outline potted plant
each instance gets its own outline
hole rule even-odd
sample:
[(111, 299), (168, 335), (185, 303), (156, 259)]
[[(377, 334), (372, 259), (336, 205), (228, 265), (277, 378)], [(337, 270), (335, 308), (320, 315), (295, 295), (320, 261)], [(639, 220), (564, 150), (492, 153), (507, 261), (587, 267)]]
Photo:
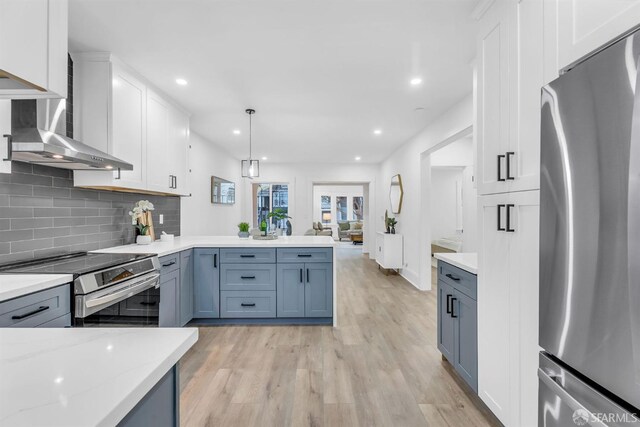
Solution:
[(241, 238), (249, 238), (250, 233), (249, 232), (249, 223), (245, 222), (242, 222), (238, 224), (239, 231), (237, 235)]
[(390, 228), (390, 232), (391, 234), (395, 234), (396, 230), (395, 229), (395, 225), (397, 224), (397, 220), (393, 217), (390, 217), (388, 220), (388, 225)]
[(284, 209), (280, 208), (277, 208), (270, 212), (267, 216), (268, 219), (272, 219), (276, 224), (277, 228), (277, 232), (276, 230), (277, 235), (283, 235), (282, 230), (283, 229), (278, 226), (280, 221), (291, 218), (292, 217), (288, 216)]
[(148, 244), (152, 243), (154, 234), (151, 213), (155, 208), (153, 204), (147, 200), (140, 200), (134, 205), (133, 210), (129, 212), (132, 222), (132, 224), (136, 229), (139, 234), (136, 238), (136, 243), (141, 244)]

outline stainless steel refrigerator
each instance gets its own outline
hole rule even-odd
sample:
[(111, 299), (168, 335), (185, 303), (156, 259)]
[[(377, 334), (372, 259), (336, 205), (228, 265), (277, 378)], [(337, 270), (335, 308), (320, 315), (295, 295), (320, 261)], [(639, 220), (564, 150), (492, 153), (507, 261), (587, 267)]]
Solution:
[(541, 100), (540, 279), (540, 346), (545, 350), (540, 354), (539, 381), (539, 426), (605, 425), (640, 426), (640, 266), (640, 75), (640, 33), (636, 32), (601, 51), (578, 65), (542, 89)]

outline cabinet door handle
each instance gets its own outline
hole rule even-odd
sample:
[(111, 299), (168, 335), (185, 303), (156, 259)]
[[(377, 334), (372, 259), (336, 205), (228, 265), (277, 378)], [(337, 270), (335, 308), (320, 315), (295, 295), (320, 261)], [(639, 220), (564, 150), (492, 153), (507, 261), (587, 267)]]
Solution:
[(505, 231), (507, 230), (503, 227), (502, 226), (502, 209), (506, 207), (506, 205), (504, 204), (498, 204), (497, 207), (497, 231)]
[(121, 168), (117, 168), (117, 176), (113, 179), (120, 180), (121, 178)]
[(303, 274), (303, 270), (301, 267), (300, 272), (300, 283), (303, 283), (304, 281)]
[(241, 303), (241, 306), (244, 307), (254, 307), (257, 305), (254, 303)]
[(517, 231), (515, 229), (511, 227), (511, 209), (515, 207), (515, 205), (513, 204), (507, 204), (506, 207), (506, 222), (507, 224), (505, 232), (513, 232)]
[(241, 276), (241, 279), (245, 279), (243, 280), (250, 279), (254, 279), (256, 278), (255, 274), (254, 276)]
[(174, 176), (174, 187), (172, 188), (177, 189), (177, 176)]
[(455, 315), (454, 310), (455, 305), (454, 302), (457, 301), (457, 298), (453, 297), (452, 299), (451, 297), (451, 312), (450, 314), (452, 318), (456, 318), (459, 316)]
[(446, 297), (446, 312), (447, 314), (451, 314), (451, 309), (450, 304), (451, 300), (450, 300), (452, 296), (451, 294), (447, 294)]
[(153, 301), (155, 302), (149, 302), (144, 301), (140, 302), (140, 305), (147, 306), (153, 306), (157, 304), (157, 302)]
[(214, 268), (217, 268), (217, 254), (218, 253), (214, 254)]
[(4, 134), (3, 137), (5, 137), (7, 140), (7, 157), (2, 159), (5, 161), (11, 161), (12, 159), (12, 135), (8, 134)]
[(34, 315), (40, 313), (49, 309), (49, 306), (40, 306), (40, 307), (30, 312), (22, 314), (23, 315), (16, 315), (12, 316), (12, 319), (16, 320), (20, 320)]
[(451, 274), (446, 274), (445, 276), (455, 281), (460, 281), (460, 278)]
[(309, 282), (310, 272), (308, 267), (306, 270), (306, 278), (308, 284)]
[(497, 158), (497, 181), (505, 181), (505, 178), (502, 177), (502, 172), (501, 174), (502, 167), (502, 163), (501, 159), (507, 158), (506, 157), (506, 155), (498, 155)]
[(177, 263), (176, 262), (175, 260), (167, 263), (162, 264), (162, 267), (168, 267)]
[(506, 155), (506, 179), (509, 180), (515, 180), (515, 177), (511, 176), (511, 160), (513, 155), (515, 155), (515, 152), (507, 152)]

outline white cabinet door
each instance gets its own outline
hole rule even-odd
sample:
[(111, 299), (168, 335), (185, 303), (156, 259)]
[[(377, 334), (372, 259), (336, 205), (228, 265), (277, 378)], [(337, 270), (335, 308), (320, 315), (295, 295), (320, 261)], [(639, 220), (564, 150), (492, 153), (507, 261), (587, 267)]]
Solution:
[(592, 53), (640, 24), (640, 2), (636, 0), (557, 0), (558, 26), (558, 59), (560, 68), (565, 69), (588, 54)]
[(1, 0), (0, 5), (0, 70), (18, 78), (6, 80), (0, 86), (0, 98), (12, 99), (29, 98), (67, 98), (67, 52), (68, 0)]
[(508, 17), (505, 1), (499, 0), (485, 13), (480, 22), (477, 50), (477, 129), (478, 193), (482, 195), (509, 191), (509, 183), (506, 179), (505, 157), (508, 150), (509, 126), (509, 64), (508, 60), (509, 50), (509, 32)]
[[(7, 135), (11, 132), (11, 100), (0, 100), (0, 139), (0, 159), (5, 159), (8, 155), (8, 140), (2, 136)], [(0, 160), (0, 173), (11, 173), (11, 161)]]
[(509, 2), (509, 11), (511, 26), (509, 61), (510, 68), (509, 148), (506, 159), (510, 181), (510, 191), (518, 191), (539, 189), (540, 163), (540, 96), (544, 75), (544, 55), (543, 48), (544, 16), (543, 3), (539, 0), (523, 0), (516, 2)]
[(146, 88), (144, 84), (118, 65), (114, 64), (112, 68), (112, 104), (109, 113), (112, 114), (111, 126), (110, 149), (109, 154), (133, 164), (133, 171), (113, 172), (114, 180), (114, 185), (132, 188), (144, 188), (146, 181), (147, 154), (146, 145)]
[(511, 367), (512, 377), (520, 380), (511, 382), (511, 394), (518, 397), (518, 401), (514, 403), (514, 415), (512, 425), (527, 427), (537, 427), (538, 359), (538, 350), (539, 286), (538, 282), (539, 272), (539, 191), (510, 193), (511, 212), (510, 217), (512, 232), (510, 236), (508, 265), (510, 286), (513, 297), (517, 293), (517, 301), (514, 297), (510, 305), (513, 325), (518, 325), (511, 335), (512, 353), (514, 357), (510, 360), (519, 362)]
[(514, 361), (511, 357), (510, 338), (512, 334), (512, 326), (509, 307), (511, 303), (507, 261), (509, 257), (509, 235), (506, 231), (506, 206), (509, 202), (509, 194), (499, 194), (479, 197), (478, 205), (479, 211), (479, 235), (478, 304), (478, 395), (504, 425), (509, 425), (512, 395), (510, 388), (510, 367)]
[(179, 195), (188, 195), (189, 193), (187, 176), (188, 172), (189, 129), (189, 119), (188, 115), (176, 108), (172, 107), (169, 114), (169, 130), (170, 139), (169, 143), (170, 161), (170, 167), (171, 173), (174, 177), (174, 187), (173, 192)]
[(169, 144), (170, 139), (169, 130), (170, 108), (169, 104), (156, 93), (149, 89), (147, 92), (147, 156), (147, 189), (152, 191), (165, 192), (172, 192), (173, 186), (172, 174), (171, 169), (173, 161)]

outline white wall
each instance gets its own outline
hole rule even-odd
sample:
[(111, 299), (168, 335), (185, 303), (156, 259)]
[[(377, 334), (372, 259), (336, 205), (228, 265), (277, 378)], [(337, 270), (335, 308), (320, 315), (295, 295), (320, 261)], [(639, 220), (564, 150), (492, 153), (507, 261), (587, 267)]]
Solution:
[(440, 166), (444, 167), (449, 166), (472, 166), (474, 163), (474, 154), (472, 137), (468, 136), (462, 138), (447, 145), (430, 154), (431, 162), (431, 167)]
[(462, 212), (463, 216), (463, 252), (477, 252), (477, 238), (478, 232), (477, 228), (478, 208), (478, 201), (477, 190), (474, 185), (474, 168), (468, 165), (463, 171), (463, 185), (462, 189), (463, 201), (463, 208)]
[(404, 192), (403, 212), (396, 216), (398, 220), (397, 232), (404, 235), (404, 268), (400, 271), (404, 277), (420, 289), (431, 289), (430, 250), (429, 210), (430, 206), (429, 193), (430, 171), (429, 156), (423, 156), (424, 152), (446, 142), (457, 134), (471, 127), (473, 119), (472, 95), (470, 94), (451, 108), (397, 150), (385, 161), (381, 164), (378, 176), (378, 200), (376, 214), (375, 227), (380, 231), (384, 229), (383, 220), (385, 210), (390, 209), (388, 197), (390, 178), (399, 172), (402, 176)]
[[(242, 208), (244, 187), (241, 176), (240, 161), (218, 146), (191, 131), (190, 138), (189, 166), (191, 171), (188, 175), (191, 197), (181, 197), (181, 234), (186, 235), (236, 235), (238, 231), (237, 224), (242, 221), (248, 221), (250, 217), (244, 217)], [(236, 203), (232, 205), (220, 205), (211, 203), (211, 176), (216, 176), (236, 183)]]
[[(458, 203), (457, 186), (462, 187), (463, 175), (463, 168), (452, 168), (432, 167), (431, 174), (431, 197), (432, 209), (430, 219), (431, 232), (432, 240), (440, 238), (445, 238), (457, 236), (462, 232), (457, 228), (460, 226), (464, 227), (462, 215), (462, 211), (458, 212)], [(460, 206), (462, 202), (460, 199)]]
[[(250, 188), (252, 183), (289, 183), (289, 214), (292, 218), (293, 235), (302, 235), (311, 227), (314, 219), (313, 208), (313, 184), (362, 184), (369, 183), (369, 200), (370, 206), (376, 206), (376, 178), (378, 171), (378, 165), (372, 164), (347, 163), (341, 164), (297, 163), (272, 163), (265, 161), (260, 163), (260, 177), (253, 180), (245, 179), (243, 195), (243, 212), (245, 218), (251, 218), (252, 201)], [(366, 226), (372, 222), (368, 220), (369, 210), (365, 197), (365, 235), (363, 247), (363, 252), (368, 252), (368, 243), (375, 240), (375, 228)]]

